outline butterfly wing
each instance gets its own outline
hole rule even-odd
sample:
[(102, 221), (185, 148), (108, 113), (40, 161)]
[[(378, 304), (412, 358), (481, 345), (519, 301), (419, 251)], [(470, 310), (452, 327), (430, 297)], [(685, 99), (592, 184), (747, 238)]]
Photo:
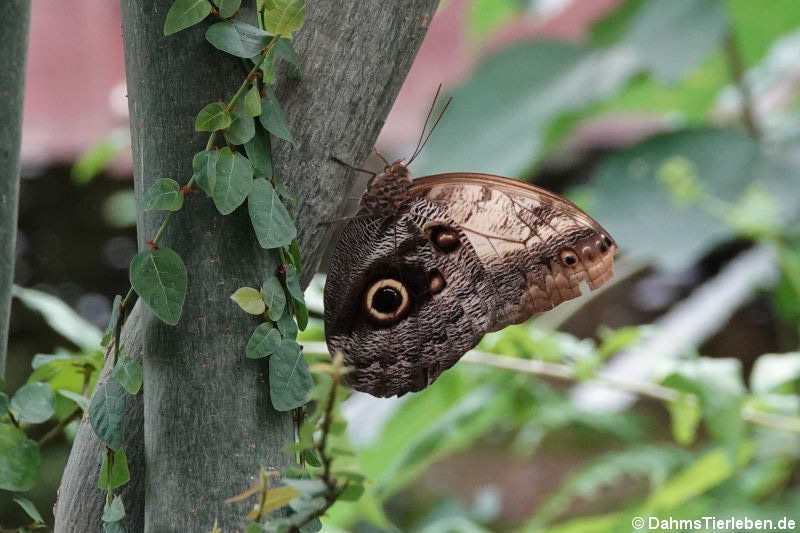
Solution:
[(409, 200), (398, 213), (390, 215), (361, 215), (347, 223), (330, 259), (325, 294), (326, 339), (331, 352), (343, 351), (346, 364), (355, 368), (347, 377), (352, 387), (379, 396), (399, 395), (424, 388), (479, 342), (485, 333), (525, 320), (533, 313), (548, 310), (565, 300), (579, 295), (582, 280), (594, 289), (610, 278), (616, 246), (606, 231), (573, 204), (545, 190), (513, 180), (488, 175), (459, 173), (424, 177), (413, 182)]
[(415, 198), (423, 198), (429, 202), (445, 206), (448, 214), (466, 234), (471, 245), (494, 280), (503, 308), (498, 311), (492, 330), (523, 321), (535, 313), (550, 310), (563, 301), (580, 296), (582, 281), (594, 290), (613, 276), (613, 258), (617, 248), (615, 241), (603, 227), (571, 202), (547, 190), (516, 180), (487, 174), (465, 173), (449, 173), (424, 177), (414, 181), (410, 194)]

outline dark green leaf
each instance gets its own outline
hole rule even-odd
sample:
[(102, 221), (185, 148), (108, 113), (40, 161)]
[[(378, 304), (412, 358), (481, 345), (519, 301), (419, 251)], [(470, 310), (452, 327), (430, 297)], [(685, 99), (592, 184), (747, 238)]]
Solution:
[(289, 142), (296, 147), (297, 145), (292, 135), (282, 109), (271, 87), (267, 85), (264, 89), (266, 96), (261, 102), (262, 110), (259, 120), (266, 130), (276, 136)]
[(110, 522), (118, 522), (124, 518), (125, 514), (124, 504), (123, 503), (120, 495), (116, 495), (109, 504), (106, 504), (101, 518), (103, 522), (109, 523)]
[(286, 285), (289, 293), (296, 301), (304, 303), (304, 294), (299, 281), (298, 272), (296, 268), (293, 264), (288, 264), (285, 275), (286, 277)]
[(155, 250), (146, 250), (137, 254), (131, 262), (129, 276), (132, 287), (149, 308), (164, 322), (171, 325), (176, 325), (180, 318), (187, 288), (188, 281), (186, 269), (182, 260), (176, 252), (168, 248), (160, 248)]
[(54, 413), (54, 394), (49, 384), (36, 382), (24, 385), (16, 391), (10, 402), (10, 408), (15, 414), (19, 421), (29, 423), (41, 423), (49, 419)]
[(164, 27), (164, 35), (170, 35), (200, 22), (211, 12), (212, 6), (207, 0), (176, 0), (172, 5), (167, 14)]
[(277, 321), (283, 315), (286, 305), (286, 298), (283, 287), (278, 277), (273, 275), (264, 281), (262, 288), (262, 297), (267, 308), (270, 320)]
[(264, 13), (264, 25), (266, 30), (272, 34), (290, 37), (292, 33), (296, 31), (302, 27), (305, 16), (305, 0), (266, 0), (264, 4), (265, 8)]
[(283, 339), (275, 354), (272, 355), (269, 366), (270, 397), (274, 408), (280, 411), (287, 411), (306, 404), (307, 396), (313, 384), (308, 366), (297, 343), (288, 339)]
[(296, 200), (289, 192), (287, 188), (283, 182), (278, 179), (274, 179), (274, 186), (282, 200), (289, 201), (291, 204), (296, 206)]
[(0, 489), (12, 491), (27, 491), (35, 486), (39, 478), (39, 469), (41, 460), (37, 444), (26, 437), (22, 430), (10, 424), (0, 422)]
[(103, 522), (103, 533), (128, 533), (122, 521), (118, 521), (116, 522)]
[(304, 331), (308, 324), (309, 315), (307, 307), (304, 303), (295, 301), (294, 306), (295, 315), (297, 323), (299, 330)]
[(116, 380), (110, 380), (96, 389), (92, 397), (89, 412), (90, 423), (95, 433), (102, 442), (111, 449), (117, 450), (122, 446), (124, 435), (124, 413), (126, 392)]
[(219, 151), (215, 150), (207, 150), (196, 153), (193, 159), (193, 176), (196, 183), (205, 191), (207, 195), (213, 197), (216, 181), (216, 167), (219, 156)]
[(728, 21), (723, 3), (717, 0), (687, 0), (676, 2), (672, 0), (650, 0), (634, 15), (620, 45), (630, 49), (637, 55), (641, 65), (650, 71), (663, 82), (671, 83), (679, 80), (721, 44), (728, 27)]
[(8, 412), (9, 401), (9, 398), (6, 393), (2, 392), (0, 392), (0, 418)]
[(68, 390), (58, 389), (58, 394), (74, 402), (84, 412), (88, 411), (89, 405), (89, 399), (85, 396)]
[(290, 245), (288, 251), (292, 263), (299, 273), (302, 269), (302, 262), (298, 243), (295, 238)]
[(271, 159), (271, 152), (269, 137), (262, 127), (256, 127), (255, 135), (251, 140), (244, 145), (247, 156), (253, 165), (255, 177), (269, 179), (273, 178), (273, 171)]
[(255, 117), (261, 114), (261, 97), (256, 83), (254, 82), (245, 94), (243, 104), (243, 108), (244, 114), (250, 117)]
[(246, 357), (253, 359), (262, 358), (273, 354), (278, 348), (281, 342), (281, 333), (270, 323), (262, 323), (255, 329), (248, 342), (246, 350)]
[(232, 121), (231, 115), (225, 105), (219, 102), (215, 102), (206, 105), (198, 114), (196, 118), (195, 125), (196, 131), (206, 131), (210, 132), (227, 128), (231, 125)]
[(120, 316), (120, 309), (122, 298), (120, 295), (116, 295), (112, 304), (111, 313), (105, 332), (101, 341), (101, 346), (108, 346), (114, 334), (115, 329)]
[(291, 67), (290, 73), (294, 76), (300, 78), (303, 76), (303, 71), (301, 62), (294, 49), (291, 40), (284, 38), (280, 38), (274, 46), (274, 53), (279, 57), (286, 61)]
[(229, 18), (233, 16), (239, 9), (241, 4), (241, 0), (214, 0), (214, 3), (217, 7), (219, 12), (219, 16), (223, 18)]
[(146, 192), (142, 201), (143, 210), (155, 210), (176, 211), (180, 210), (183, 205), (184, 198), (180, 190), (180, 185), (175, 181), (171, 179), (158, 179)]
[(133, 395), (137, 394), (142, 385), (143, 377), (143, 369), (141, 363), (124, 354), (117, 362), (112, 373), (112, 377), (118, 381), (125, 389), (128, 393)]
[(259, 244), (266, 249), (278, 248), (289, 245), (297, 235), (293, 220), (281, 201), (279, 196), (272, 186), (263, 178), (254, 180), (252, 189), (248, 196), (248, 209), (252, 225), (256, 234)]
[(41, 515), (36, 507), (34, 503), (26, 498), (19, 496), (13, 497), (13, 501), (17, 503), (34, 522), (38, 524), (45, 523)]
[(315, 449), (307, 449), (303, 451), (303, 458), (309, 465), (314, 467), (318, 467), (322, 466), (321, 459), (317, 450)]
[(224, 133), (228, 142), (233, 145), (241, 145), (251, 140), (255, 134), (255, 126), (254, 119), (246, 114), (242, 111), (237, 110), (233, 112), (233, 121), (231, 125)]
[(362, 484), (351, 482), (339, 496), (339, 500), (344, 501), (357, 501), (361, 497), (364, 492), (364, 487)]
[(100, 473), (98, 477), (98, 488), (105, 490), (113, 490), (127, 483), (130, 479), (129, 467), (124, 449), (120, 448), (114, 452), (114, 458), (109, 479), (109, 471), (108, 458), (107, 454), (103, 454), (103, 460)]
[(238, 153), (233, 153), (227, 146), (219, 150), (219, 158), (216, 168), (216, 182), (213, 197), (215, 205), (220, 213), (224, 215), (229, 214), (242, 204), (253, 186), (253, 170), (252, 166), (247, 158)]
[(284, 313), (278, 320), (276, 324), (282, 338), (286, 339), (295, 340), (298, 333), (298, 328), (292, 315), (288, 313)]
[(231, 22), (219, 22), (209, 27), (205, 35), (207, 40), (215, 47), (220, 50), (241, 58), (251, 58), (258, 55), (268, 44), (271, 36), (258, 28), (239, 20), (235, 20)]

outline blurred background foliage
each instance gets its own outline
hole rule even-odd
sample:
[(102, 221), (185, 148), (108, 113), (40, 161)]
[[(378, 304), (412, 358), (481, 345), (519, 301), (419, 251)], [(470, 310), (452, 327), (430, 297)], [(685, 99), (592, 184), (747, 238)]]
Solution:
[[(800, 231), (800, 13), (794, 0), (452, 0), (442, 3), (427, 40), (435, 44), (440, 33), (459, 41), (464, 65), (457, 76), (433, 82), (412, 72), (407, 85), (427, 95), (442, 80), (455, 101), (412, 170), (416, 175), (459, 170), (499, 174), (532, 181), (570, 197), (600, 221), (620, 243), (616, 277), (607, 286), (515, 327), (488, 335), (477, 349), (423, 392), (385, 401), (354, 393), (341, 407), (350, 425), (343, 436), (370, 481), (360, 501), (336, 503), (324, 525), (326, 531), (490, 532), (630, 532), (632, 516), (800, 519)], [(38, 289), (17, 291), (6, 390), (10, 395), (28, 381), (49, 383), (55, 392), (89, 393), (96, 377), (98, 326), (106, 323), (112, 296), (127, 284), (126, 266), (135, 249), (135, 208), (127, 179), (111, 179), (103, 170), (128, 148), (119, 130), (87, 151), (73, 167), (27, 167), (22, 194), (17, 283)], [(42, 449), (41, 482), (26, 495), (41, 509), (46, 523), (75, 422)], [(74, 410), (76, 400), (57, 393), (52, 418), (34, 429), (43, 435)], [(379, 144), (384, 153), (405, 156), (419, 129), (398, 137), (385, 133)], [(322, 323), (317, 317), (300, 336), (308, 354), (324, 351)], [(3, 492), (0, 519), (4, 527), (30, 522)], [(308, 307), (321, 314), (322, 272), (307, 290)], [(439, 45), (425, 43), (418, 59), (422, 69)], [(429, 103), (404, 109), (401, 97), (395, 110), (416, 118)]]

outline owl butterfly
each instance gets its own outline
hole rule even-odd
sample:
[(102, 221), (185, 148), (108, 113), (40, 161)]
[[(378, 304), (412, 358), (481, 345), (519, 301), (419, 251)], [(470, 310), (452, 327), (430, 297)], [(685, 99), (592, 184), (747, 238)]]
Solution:
[(424, 389), (479, 342), (485, 333), (521, 322), (581, 294), (581, 281), (594, 290), (612, 277), (616, 244), (607, 231), (570, 201), (538, 187), (500, 176), (472, 173), (445, 173), (412, 180), (407, 166), (417, 156), (446, 109), (446, 104), (423, 143), (422, 136), (408, 162), (387, 163), (383, 172), (372, 177), (362, 197), (359, 212), (347, 223), (329, 260), (324, 300), (327, 344), (331, 353), (343, 352), (345, 364), (353, 368), (346, 379), (354, 389), (383, 397)]

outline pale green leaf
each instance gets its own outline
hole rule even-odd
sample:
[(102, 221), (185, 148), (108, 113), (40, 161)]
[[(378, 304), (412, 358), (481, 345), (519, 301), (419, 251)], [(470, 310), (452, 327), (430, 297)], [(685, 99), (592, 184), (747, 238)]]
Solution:
[(259, 290), (249, 287), (241, 287), (234, 292), (230, 297), (241, 309), (250, 314), (257, 315), (263, 314), (266, 308)]

